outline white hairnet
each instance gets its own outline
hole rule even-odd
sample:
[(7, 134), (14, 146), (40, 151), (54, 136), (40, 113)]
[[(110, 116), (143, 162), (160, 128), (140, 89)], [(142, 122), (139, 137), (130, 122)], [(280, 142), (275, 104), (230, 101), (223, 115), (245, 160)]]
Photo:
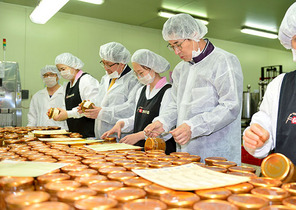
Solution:
[(126, 64), (129, 62), (130, 58), (130, 53), (122, 44), (115, 42), (111, 42), (106, 44), (105, 44), (100, 47), (100, 51), (99, 53), (101, 58), (108, 61), (115, 63), (121, 63)]
[(199, 20), (195, 19), (191, 16), (188, 14), (177, 14), (170, 18), (166, 21), (163, 27), (162, 33), (164, 40), (168, 41), (171, 40), (185, 39), (189, 39), (197, 41), (202, 38), (204, 37), (204, 36), (208, 31), (206, 26)]
[(170, 69), (170, 65), (168, 61), (166, 59), (159, 55), (147, 49), (139, 49), (141, 50), (137, 50), (133, 55), (131, 59), (131, 62), (135, 62), (141, 65), (148, 67), (153, 70), (157, 73), (162, 73)]
[(57, 74), (58, 78), (60, 78), (60, 76), (61, 76), (59, 71), (58, 70), (56, 66), (52, 65), (47, 65), (40, 70), (41, 76), (42, 79), (43, 77), (43, 75), (48, 72), (51, 72)]
[(58, 64), (62, 64), (66, 65), (75, 69), (81, 69), (84, 65), (84, 64), (79, 58), (75, 56), (70, 53), (63, 53), (59, 55), (58, 55), (55, 60), (55, 64), (57, 65)]
[(287, 49), (291, 49), (292, 48), (291, 44), (292, 38), (295, 34), (296, 36), (296, 2), (290, 6), (285, 15), (280, 26), (278, 37), (278, 38), (283, 46)]

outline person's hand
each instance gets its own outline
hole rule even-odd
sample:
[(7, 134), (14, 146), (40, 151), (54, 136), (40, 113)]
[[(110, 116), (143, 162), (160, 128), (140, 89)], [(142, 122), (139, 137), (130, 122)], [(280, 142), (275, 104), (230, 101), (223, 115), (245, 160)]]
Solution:
[(173, 130), (169, 132), (172, 134), (172, 135), (175, 141), (181, 145), (183, 145), (187, 143), (191, 138), (192, 133), (191, 131), (191, 127), (185, 123), (182, 124)]
[(262, 147), (267, 140), (268, 140), (270, 136), (269, 132), (262, 127), (258, 124), (254, 123), (255, 124), (251, 124), (250, 128), (248, 128), (245, 132), (243, 137), (244, 143), (244, 145), (248, 148), (252, 149), (256, 149)]
[(122, 121), (118, 121), (114, 126), (113, 128), (106, 132), (101, 136), (101, 139), (105, 139), (105, 138), (110, 136), (111, 135), (115, 133), (117, 133), (117, 136), (119, 140), (121, 135), (121, 130), (124, 125), (124, 122)]
[(148, 137), (152, 137), (153, 138), (159, 136), (160, 134), (164, 132), (163, 125), (160, 121), (156, 121), (146, 126), (144, 130), (144, 134)]
[(49, 116), (49, 115), (51, 108), (49, 108), (46, 114), (47, 114), (48, 118)]
[(58, 121), (62, 121), (68, 119), (68, 115), (66, 110), (60, 108), (56, 108), (60, 111), (58, 115), (53, 118), (53, 120)]
[(77, 108), (77, 112), (80, 114), (82, 114), (83, 113), (81, 107), (81, 103), (80, 103)]
[(126, 136), (119, 141), (119, 143), (123, 143), (133, 145), (137, 143), (139, 141), (145, 139), (144, 132), (139, 132), (137, 133), (131, 134)]
[(93, 109), (86, 109), (84, 113), (85, 115), (85, 117), (93, 119), (96, 119), (98, 115), (102, 108), (100, 107), (93, 106)]

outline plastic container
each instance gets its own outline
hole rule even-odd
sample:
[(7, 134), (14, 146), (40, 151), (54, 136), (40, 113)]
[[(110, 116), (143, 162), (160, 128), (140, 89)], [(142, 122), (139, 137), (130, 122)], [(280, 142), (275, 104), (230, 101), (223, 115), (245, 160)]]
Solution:
[(12, 194), (15, 194), (19, 192), (33, 191), (35, 190), (34, 183), (34, 179), (31, 177), (11, 177), (8, 176), (0, 178), (0, 209), (5, 209), (6, 205), (4, 199), (8, 196)]
[(251, 178), (248, 182), (254, 186), (255, 187), (278, 187), (282, 185), (282, 182), (279, 180), (270, 178), (262, 177), (257, 177), (255, 178)]
[(140, 177), (132, 177), (134, 178), (127, 179), (123, 181), (124, 185), (128, 187), (133, 187), (144, 188), (144, 187), (152, 184), (152, 182), (150, 182), (150, 181)]
[(74, 202), (78, 200), (84, 199), (91, 196), (95, 196), (97, 193), (96, 191), (89, 188), (83, 187), (81, 188), (77, 188), (73, 190), (65, 191), (61, 191), (57, 193), (58, 200), (62, 202), (66, 203), (72, 206), (74, 206)]
[(282, 202), (285, 206), (290, 207), (294, 209), (296, 209), (296, 196), (292, 196), (292, 197), (285, 198)]
[(93, 183), (89, 184), (89, 188), (96, 191), (100, 196), (106, 196), (108, 192), (118, 189), (123, 187), (123, 183), (118, 181), (100, 181), (102, 182)]
[(146, 196), (146, 192), (143, 189), (131, 187), (122, 187), (124, 188), (120, 188), (113, 191), (108, 192), (107, 194), (109, 198), (112, 198), (118, 201), (118, 206), (120, 207), (125, 203), (133, 200), (140, 199), (144, 198)]
[(242, 183), (238, 184), (229, 186), (225, 186), (225, 188), (229, 190), (234, 194), (239, 194), (248, 193), (254, 188), (252, 184), (248, 183)]
[(263, 197), (258, 196), (250, 194), (234, 194), (230, 196), (229, 196), (227, 200), (231, 203), (235, 205), (241, 209), (259, 209), (268, 205), (269, 201), (269, 200)]
[(168, 188), (155, 184), (150, 184), (152, 185), (148, 185), (144, 187), (144, 189), (147, 193), (147, 198), (156, 199), (160, 199), (160, 197), (162, 194), (171, 193), (175, 191)]
[(280, 187), (287, 191), (293, 196), (296, 196), (296, 183), (295, 182), (293, 183), (285, 183)]
[(51, 173), (49, 174), (45, 174), (38, 177), (37, 176), (37, 180), (36, 189), (39, 190), (44, 190), (44, 185), (50, 182), (66, 180), (70, 179), (70, 176), (68, 174), (62, 173)]
[(278, 153), (273, 153), (267, 157), (262, 161), (261, 168), (262, 173), (264, 176), (280, 180), (284, 183), (296, 181), (296, 172), (295, 167), (291, 160), (282, 154)]
[(167, 209), (167, 205), (163, 202), (159, 200), (151, 199), (136, 199), (138, 200), (131, 201), (127, 203), (125, 203), (122, 207), (123, 210), (138, 210), (142, 209), (143, 210), (148, 209), (163, 210)]
[(26, 192), (19, 192), (15, 194), (12, 194), (10, 195), (5, 198), (6, 205), (8, 210), (19, 210), (27, 206), (35, 203), (39, 203), (44, 202), (49, 200), (50, 196), (48, 193), (41, 191), (28, 191)]
[(79, 200), (74, 202), (74, 205), (76, 209), (82, 209), (80, 210), (91, 209), (95, 209), (99, 207), (101, 208), (99, 209), (110, 209), (116, 207), (118, 202), (114, 199), (100, 196), (93, 196), (91, 197), (87, 197), (89, 198)]
[(160, 138), (147, 138), (145, 142), (144, 149), (145, 151), (154, 150), (160, 150), (165, 151), (166, 147), (166, 144), (164, 140)]
[(225, 209), (230, 210), (238, 210), (238, 207), (226, 201), (220, 200), (203, 200), (205, 201), (201, 201), (194, 204), (193, 207), (194, 210), (208, 210), (206, 209), (215, 210), (221, 210)]
[(180, 208), (187, 207), (193, 207), (194, 203), (198, 202), (200, 200), (199, 196), (191, 192), (187, 192), (175, 191), (174, 192), (170, 192), (165, 194), (163, 194), (160, 196), (160, 200), (167, 204), (170, 207), (182, 207)]
[(231, 191), (225, 188), (214, 188), (212, 189), (200, 190), (196, 190), (195, 192), (200, 198), (204, 200), (208, 199), (225, 200), (232, 194)]
[(205, 163), (209, 166), (213, 166), (213, 162), (216, 162), (227, 161), (227, 159), (223, 157), (209, 157), (205, 158)]
[(54, 209), (59, 210), (72, 210), (73, 208), (67, 204), (60, 202), (52, 202), (48, 201), (50, 202), (44, 202), (30, 205), (22, 209), (23, 210), (50, 210)]
[(274, 187), (263, 187), (261, 188), (256, 188), (252, 190), (251, 191), (252, 194), (258, 196), (266, 198), (269, 200), (269, 205), (277, 205), (282, 204), (282, 201), (289, 196), (289, 193), (283, 189), (282, 188)]

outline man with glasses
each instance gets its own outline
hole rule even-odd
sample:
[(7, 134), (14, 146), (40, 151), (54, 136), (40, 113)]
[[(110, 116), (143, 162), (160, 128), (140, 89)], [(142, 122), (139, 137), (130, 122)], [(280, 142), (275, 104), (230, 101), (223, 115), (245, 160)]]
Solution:
[[(202, 39), (207, 32), (207, 27), (200, 21), (195, 19), (187, 14), (180, 14), (172, 17), (165, 23), (162, 31), (163, 37), (168, 43), (168, 48), (171, 50), (183, 60), (175, 68), (172, 75), (173, 81), (171, 101), (166, 110), (149, 125), (144, 130), (145, 134), (150, 137), (155, 137), (165, 132), (170, 131), (174, 138), (177, 144), (177, 151), (201, 156), (202, 160), (211, 156), (221, 156), (240, 164), (241, 160), (241, 110), (243, 86), (243, 77), (240, 63), (237, 57), (215, 46), (207, 39)], [(171, 130), (175, 125), (175, 129)]]
[(65, 109), (65, 104), (64, 100), (65, 94), (64, 88), (58, 83), (60, 76), (58, 69), (53, 65), (47, 65), (40, 70), (42, 79), (46, 87), (34, 94), (31, 101), (28, 116), (28, 122), (27, 126), (58, 126), (64, 129), (68, 129), (66, 121), (55, 121), (49, 118), (46, 113), (47, 113), (48, 109), (58, 107)]
[[(120, 119), (127, 118), (133, 115), (136, 104), (135, 103), (135, 99), (136, 93), (140, 86), (141, 86), (134, 75), (132, 70), (127, 64), (130, 59), (130, 53), (122, 44), (115, 42), (112, 42), (105, 44), (100, 47), (100, 56), (102, 60), (100, 62), (107, 74), (103, 76), (100, 83), (99, 91), (99, 96), (100, 96), (98, 104), (94, 109), (88, 109), (84, 111), (85, 116), (96, 120), (95, 125), (95, 132), (96, 138), (100, 138), (102, 134), (111, 129), (116, 123)], [(122, 135), (123, 138), (126, 135)]]

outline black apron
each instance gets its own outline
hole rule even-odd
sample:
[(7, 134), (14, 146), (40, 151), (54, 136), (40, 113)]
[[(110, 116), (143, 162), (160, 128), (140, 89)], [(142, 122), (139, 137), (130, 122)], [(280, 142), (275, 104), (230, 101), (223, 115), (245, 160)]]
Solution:
[[(148, 100), (147, 101), (146, 94), (145, 94), (147, 86), (143, 87), (136, 108), (135, 119), (133, 133), (136, 133), (140, 131), (143, 131), (146, 126), (151, 123), (155, 117), (159, 116), (159, 112), (163, 96), (166, 90), (170, 88), (172, 86), (169, 84), (167, 84), (152, 98)], [(169, 154), (176, 151), (176, 143), (172, 137), (171, 139), (167, 140), (166, 143), (166, 154)], [(139, 141), (134, 145), (144, 147), (145, 141), (145, 139)]]
[(277, 128), (276, 133), (276, 146), (274, 152), (283, 154), (291, 160), (296, 165), (296, 71), (292, 71), (294, 72), (286, 73), (283, 79), (281, 89), (279, 101), (278, 112)]
[[(89, 118), (83, 117), (79, 118), (68, 118), (67, 121), (68, 127), (70, 132), (77, 132), (81, 134), (84, 138), (87, 137), (94, 137), (95, 135), (94, 130), (95, 120)], [(83, 73), (79, 79), (78, 79), (73, 87), (70, 87), (70, 81), (67, 85), (66, 90), (65, 100), (66, 110), (72, 110), (72, 108), (76, 107), (82, 102), (79, 90), (79, 86), (80, 80), (86, 73)]]

